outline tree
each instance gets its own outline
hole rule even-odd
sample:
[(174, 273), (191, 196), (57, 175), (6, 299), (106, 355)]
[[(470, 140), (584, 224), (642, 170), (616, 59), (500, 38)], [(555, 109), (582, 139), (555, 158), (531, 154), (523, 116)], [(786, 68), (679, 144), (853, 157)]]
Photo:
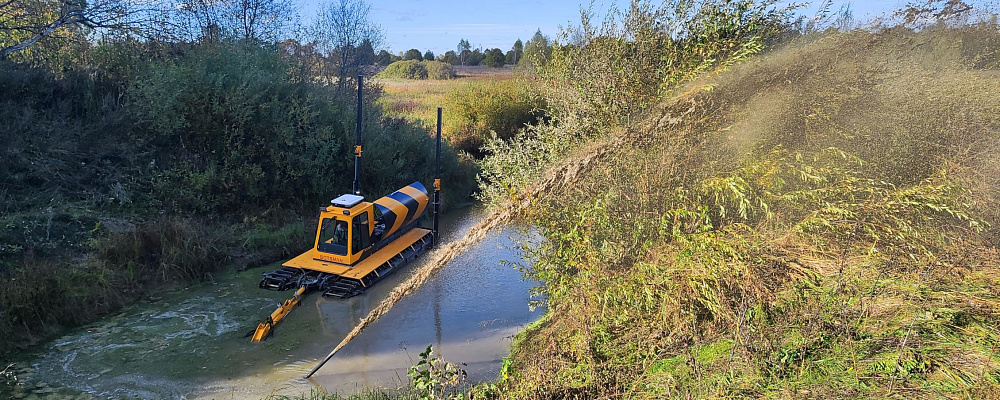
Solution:
[(424, 53), (423, 58), (426, 61), (433, 61), (435, 58), (435, 54), (430, 50), (428, 50)]
[(325, 61), (322, 55), (316, 49), (315, 43), (302, 44), (293, 39), (287, 39), (277, 44), (280, 54), (286, 59), (292, 61), (297, 68), (290, 75), (294, 80), (301, 81), (307, 81), (312, 78), (320, 75)]
[(521, 40), (517, 39), (514, 44), (511, 50), (507, 52), (506, 63), (511, 65), (515, 65), (519, 62), (522, 57), (523, 51), (523, 44)]
[(455, 51), (448, 50), (443, 56), (439, 58), (439, 62), (440, 61), (450, 64), (455, 65), (459, 63), (459, 58)]
[(309, 33), (319, 45), (327, 57), (334, 60), (334, 72), (337, 78), (337, 92), (343, 94), (349, 87), (350, 79), (359, 69), (359, 61), (363, 61), (358, 55), (358, 49), (366, 40), (370, 48), (380, 47), (383, 39), (383, 34), (380, 27), (368, 19), (371, 7), (362, 0), (329, 0), (322, 4), (317, 20), (311, 28)]
[(295, 8), (291, 0), (230, 0), (228, 3), (227, 22), (229, 26), (228, 30), (238, 38), (262, 42), (273, 42), (282, 36), (293, 24), (296, 17)]
[(485, 56), (481, 49), (477, 48), (467, 54), (466, 61), (467, 65), (474, 66), (479, 65), (483, 60)]
[(403, 61), (410, 60), (414, 60), (421, 61), (424, 59), (423, 58), (420, 51), (419, 50), (414, 48), (415, 49), (411, 49), (407, 50), (403, 57)]
[(0, 59), (4, 59), (14, 53), (22, 51), (39, 42), (57, 36), (80, 36), (84, 29), (112, 31), (124, 31), (146, 37), (154, 36), (171, 22), (163, 14), (172, 11), (153, 1), (142, 2), (138, 5), (126, 0), (95, 0), (90, 2), (75, 0), (0, 0)]
[(523, 63), (527, 63), (531, 66), (538, 66), (546, 64), (551, 54), (552, 49), (549, 43), (549, 38), (542, 34), (540, 28), (524, 46), (524, 55), (521, 61)]
[(376, 63), (381, 66), (387, 66), (393, 62), (394, 62), (394, 55), (383, 49), (379, 51), (375, 58)]
[(505, 56), (503, 52), (498, 48), (493, 48), (495, 49), (488, 50), (485, 55), (483, 60), (483, 64), (489, 67), (496, 68), (503, 67), (505, 63)]
[(459, 43), (457, 47), (457, 54), (459, 58), (460, 65), (466, 65), (466, 54), (470, 51), (471, 47), (470, 43), (466, 39), (462, 38)]
[(375, 64), (375, 54), (374, 49), (369, 39), (364, 39), (361, 44), (356, 50), (356, 64), (359, 66), (369, 66)]

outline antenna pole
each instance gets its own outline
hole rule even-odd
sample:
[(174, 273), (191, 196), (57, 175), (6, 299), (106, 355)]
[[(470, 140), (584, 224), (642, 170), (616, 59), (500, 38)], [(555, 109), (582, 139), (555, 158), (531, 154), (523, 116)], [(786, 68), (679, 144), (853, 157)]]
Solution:
[(442, 126), (442, 107), (437, 107), (437, 123), (436, 146), (436, 160), (435, 169), (433, 214), (433, 227), (434, 243), (437, 244), (439, 235), (439, 221), (440, 193), (441, 186), (440, 177), (441, 140)]
[(354, 173), (353, 190), (355, 195), (361, 195), (360, 182), (360, 161), (362, 150), (361, 134), (362, 128), (362, 113), (363, 91), (363, 75), (359, 74), (357, 80), (358, 84), (357, 93), (357, 106), (356, 129), (355, 163)]

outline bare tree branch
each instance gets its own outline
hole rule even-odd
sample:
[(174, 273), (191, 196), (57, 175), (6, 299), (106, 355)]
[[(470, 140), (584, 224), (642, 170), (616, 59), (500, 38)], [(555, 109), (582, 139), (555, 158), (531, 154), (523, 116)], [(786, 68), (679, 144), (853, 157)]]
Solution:
[(82, 22), (85, 18), (80, 12), (77, 11), (66, 14), (46, 26), (27, 40), (21, 43), (3, 48), (0, 52), (0, 59), (5, 59), (9, 54), (23, 50), (51, 34), (56, 30), (65, 25)]
[(74, 0), (5, 0), (0, 3), (0, 59), (6, 58), (62, 31), (75, 27), (81, 27), (97, 30), (122, 31), (143, 36), (152, 36), (159, 32), (170, 29), (173, 24), (169, 15), (175, 9), (171, 4), (160, 2), (162, 0), (96, 0), (92, 1)]
[(331, 59), (336, 60), (334, 67), (336, 71), (338, 92), (345, 90), (351, 74), (359, 69), (359, 49), (363, 47), (369, 51), (380, 46), (383, 40), (383, 33), (381, 28), (369, 19), (369, 15), (371, 6), (363, 0), (329, 0), (322, 5), (320, 13), (310, 32), (310, 36), (320, 45), (320, 49)]

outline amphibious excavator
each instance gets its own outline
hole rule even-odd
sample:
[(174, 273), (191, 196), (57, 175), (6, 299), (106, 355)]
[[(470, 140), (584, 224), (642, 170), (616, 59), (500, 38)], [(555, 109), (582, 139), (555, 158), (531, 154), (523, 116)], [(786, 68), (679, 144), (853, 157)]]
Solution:
[(441, 108), (438, 109), (436, 156), (436, 177), (434, 181), (433, 225), (430, 229), (419, 226), (420, 219), (428, 205), (428, 190), (419, 182), (415, 182), (372, 202), (367, 202), (361, 194), (359, 180), (360, 173), (362, 110), (362, 76), (358, 76), (357, 119), (353, 194), (344, 194), (332, 200), (331, 205), (321, 208), (313, 247), (283, 264), (278, 270), (264, 273), (259, 288), (281, 291), (298, 288), (294, 296), (280, 305), (257, 329), (248, 333), (254, 343), (269, 337), (275, 324), (291, 311), (308, 292), (321, 291), (325, 297), (348, 298), (362, 293), (376, 282), (419, 256), (435, 245), (438, 239), (438, 220), (440, 197)]

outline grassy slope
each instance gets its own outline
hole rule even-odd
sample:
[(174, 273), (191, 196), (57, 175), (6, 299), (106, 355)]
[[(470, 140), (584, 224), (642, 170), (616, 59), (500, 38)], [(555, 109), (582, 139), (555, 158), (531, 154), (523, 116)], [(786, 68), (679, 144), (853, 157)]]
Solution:
[(533, 216), (547, 241), (531, 251), (531, 274), (545, 281), (551, 305), (547, 317), (520, 336), (501, 386), (507, 397), (824, 397), (991, 397), (999, 395), (1000, 266), (997, 246), (1000, 242), (1000, 147), (1000, 38), (994, 27), (929, 30), (919, 34), (897, 28), (880, 34), (857, 32), (832, 35), (768, 55), (717, 78), (700, 82), (685, 94), (662, 105), (622, 133), (626, 144), (602, 150), (580, 178), (541, 199)]

